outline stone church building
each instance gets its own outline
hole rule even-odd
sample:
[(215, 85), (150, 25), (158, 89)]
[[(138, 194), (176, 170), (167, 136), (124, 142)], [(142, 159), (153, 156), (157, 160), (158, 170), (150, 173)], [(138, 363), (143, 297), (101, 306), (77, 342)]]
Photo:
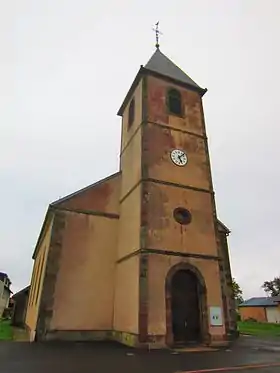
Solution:
[(30, 340), (114, 340), (137, 347), (152, 345), (158, 348), (180, 344), (197, 343), (222, 346), (236, 334), (235, 307), (231, 285), (231, 274), (227, 242), (228, 228), (217, 219), (202, 101), (203, 96), (207, 90), (200, 87), (157, 48), (146, 65), (141, 66), (118, 112), (122, 123), (120, 170), (107, 178), (50, 204), (33, 255), (34, 263), (25, 322), (30, 334)]

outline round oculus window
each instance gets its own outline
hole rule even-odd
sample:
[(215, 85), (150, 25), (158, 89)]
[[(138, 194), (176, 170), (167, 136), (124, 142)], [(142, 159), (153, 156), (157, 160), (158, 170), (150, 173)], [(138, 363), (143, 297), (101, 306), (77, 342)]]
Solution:
[(174, 216), (175, 221), (182, 225), (186, 225), (190, 223), (191, 223), (192, 218), (191, 214), (187, 209), (180, 207), (179, 207), (175, 209), (173, 213), (173, 218)]

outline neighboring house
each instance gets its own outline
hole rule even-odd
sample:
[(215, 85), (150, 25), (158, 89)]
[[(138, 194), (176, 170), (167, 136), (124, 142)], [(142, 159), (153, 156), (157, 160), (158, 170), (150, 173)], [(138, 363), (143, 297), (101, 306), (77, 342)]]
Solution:
[(2, 272), (0, 272), (0, 317), (2, 317), (4, 310), (9, 307), (10, 294), (12, 293), (10, 289), (11, 282), (7, 274)]
[(14, 303), (12, 320), (12, 324), (16, 326), (24, 326), (25, 324), (25, 319), (28, 300), (30, 286), (27, 286), (12, 296), (14, 297), (10, 298), (12, 299)]
[(244, 321), (249, 319), (253, 319), (259, 322), (280, 323), (280, 297), (256, 297), (250, 299), (239, 305), (239, 311), (241, 316), (241, 320)]

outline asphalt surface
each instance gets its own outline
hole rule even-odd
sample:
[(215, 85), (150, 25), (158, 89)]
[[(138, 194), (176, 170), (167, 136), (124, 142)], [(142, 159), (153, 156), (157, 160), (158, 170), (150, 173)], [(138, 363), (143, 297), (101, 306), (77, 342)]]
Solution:
[[(218, 368), (223, 368), (224, 372), (232, 373), (238, 371), (230, 369), (234, 367), (255, 366), (254, 370), (242, 368), (241, 372), (270, 373), (280, 373), (280, 352), (273, 349), (280, 340), (271, 341), (265, 340), (258, 341), (253, 338), (242, 338), (228, 350), (204, 352), (185, 352), (179, 353), (168, 350), (157, 350), (147, 351), (131, 349), (117, 344), (109, 343), (86, 343), (54, 342), (50, 343), (0, 342), (0, 373), (107, 373), (111, 372), (136, 373), (173, 373), (195, 371)], [(270, 365), (279, 364), (278, 366), (270, 366), (257, 367), (257, 365)], [(271, 350), (266, 346), (270, 346)]]
[(278, 352), (280, 355), (280, 337), (272, 337), (266, 338), (247, 336), (241, 336), (238, 341), (237, 345), (240, 347), (246, 347), (257, 350)]
[[(265, 367), (267, 368), (258, 367), (246, 369), (231, 370), (227, 370), (223, 372), (225, 373), (239, 373), (237, 372), (244, 373), (279, 373), (279, 366), (277, 367)], [(215, 373), (215, 371), (208, 371), (208, 373)], [(221, 371), (216, 371), (216, 373), (221, 373)], [(207, 371), (203, 372), (198, 372), (201, 373), (207, 373)], [(190, 373), (189, 371), (188, 373)], [(197, 371), (196, 373), (198, 373)]]

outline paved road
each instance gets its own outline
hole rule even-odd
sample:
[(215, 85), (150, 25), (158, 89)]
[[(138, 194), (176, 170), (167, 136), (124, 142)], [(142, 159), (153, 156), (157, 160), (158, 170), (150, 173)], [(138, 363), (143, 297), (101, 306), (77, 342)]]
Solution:
[(247, 368), (248, 367), (237, 367), (233, 369), (224, 368), (222, 369), (212, 370), (214, 369), (206, 370), (197, 370), (193, 371), (181, 372), (179, 373), (279, 373), (279, 366), (266, 367), (260, 366), (251, 367)]
[(251, 348), (257, 350), (270, 351), (279, 352), (280, 355), (280, 338), (278, 337), (272, 337), (266, 338), (247, 336), (242, 336), (238, 341), (238, 346), (241, 347), (246, 347)]
[[(188, 352), (175, 354), (170, 351), (145, 351), (135, 350), (114, 344), (106, 343), (44, 343), (6, 342), (0, 342), (0, 373), (109, 373), (113, 372), (130, 373), (170, 373), (202, 370), (207, 369), (233, 367), (244, 365), (249, 365), (279, 363), (278, 367), (253, 369), (254, 373), (280, 373), (280, 353), (254, 349), (255, 345), (248, 340), (241, 339), (230, 351), (199, 352), (195, 353)], [(236, 372), (229, 369), (223, 371), (230, 373)], [(244, 373), (253, 371), (242, 369)]]

